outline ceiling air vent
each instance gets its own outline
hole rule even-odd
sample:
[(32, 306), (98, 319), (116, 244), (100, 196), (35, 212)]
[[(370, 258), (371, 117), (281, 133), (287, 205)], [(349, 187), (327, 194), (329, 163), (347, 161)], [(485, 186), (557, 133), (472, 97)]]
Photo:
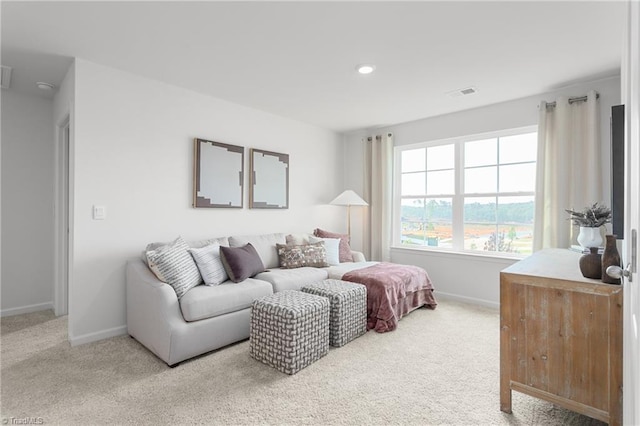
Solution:
[(7, 66), (1, 66), (1, 88), (4, 89), (8, 89), (10, 86), (12, 70), (12, 68)]
[(447, 93), (447, 96), (448, 95), (452, 97), (457, 97), (474, 94), (478, 90), (474, 87), (465, 87), (467, 88), (459, 89)]

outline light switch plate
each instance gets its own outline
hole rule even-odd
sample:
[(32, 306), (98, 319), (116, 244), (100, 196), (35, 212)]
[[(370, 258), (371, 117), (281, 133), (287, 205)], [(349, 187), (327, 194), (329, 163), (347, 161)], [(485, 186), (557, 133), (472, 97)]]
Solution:
[(95, 205), (93, 208), (93, 219), (96, 220), (102, 220), (106, 219), (106, 207), (104, 206), (99, 206)]

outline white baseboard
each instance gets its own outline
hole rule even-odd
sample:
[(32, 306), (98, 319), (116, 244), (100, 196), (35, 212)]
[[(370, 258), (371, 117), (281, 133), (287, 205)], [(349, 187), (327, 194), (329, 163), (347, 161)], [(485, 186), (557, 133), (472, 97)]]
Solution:
[(72, 346), (76, 346), (97, 341), (109, 338), (127, 334), (127, 325), (124, 326), (116, 327), (109, 329), (96, 332), (92, 333), (85, 334), (77, 337), (69, 334), (69, 341)]
[(12, 316), (17, 315), (30, 313), (47, 310), (53, 310), (53, 302), (47, 302), (45, 303), (35, 304), (21, 307), (11, 308), (0, 310), (0, 317)]
[(499, 309), (500, 305), (499, 302), (495, 302), (487, 300), (458, 295), (457, 294), (445, 293), (436, 291), (435, 293), (436, 297), (441, 297), (445, 299), (463, 302), (478, 305), (492, 308)]

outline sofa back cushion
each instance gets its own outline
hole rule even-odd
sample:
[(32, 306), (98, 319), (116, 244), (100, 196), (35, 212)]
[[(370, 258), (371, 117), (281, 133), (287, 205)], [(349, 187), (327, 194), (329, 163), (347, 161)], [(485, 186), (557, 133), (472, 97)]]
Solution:
[(228, 247), (229, 245), (228, 237), (220, 237), (216, 238), (204, 239), (202, 240), (188, 241), (189, 248), (201, 248), (213, 244), (219, 244), (220, 246), (224, 246)]
[(309, 244), (311, 235), (302, 233), (300, 234), (290, 234), (286, 235), (286, 244), (291, 245), (300, 245)]
[(274, 234), (257, 235), (235, 236), (229, 237), (229, 247), (242, 247), (249, 243), (254, 247), (266, 269), (279, 267), (279, 260), (276, 248), (276, 244), (286, 244), (286, 237), (284, 233), (272, 233)]

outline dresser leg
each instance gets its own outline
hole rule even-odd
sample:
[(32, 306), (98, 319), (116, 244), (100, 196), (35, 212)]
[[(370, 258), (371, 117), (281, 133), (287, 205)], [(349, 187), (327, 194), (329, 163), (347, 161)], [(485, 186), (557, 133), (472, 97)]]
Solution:
[(512, 391), (507, 385), (506, 389), (502, 386), (501, 386), (500, 409), (503, 412), (510, 414), (512, 414)]

